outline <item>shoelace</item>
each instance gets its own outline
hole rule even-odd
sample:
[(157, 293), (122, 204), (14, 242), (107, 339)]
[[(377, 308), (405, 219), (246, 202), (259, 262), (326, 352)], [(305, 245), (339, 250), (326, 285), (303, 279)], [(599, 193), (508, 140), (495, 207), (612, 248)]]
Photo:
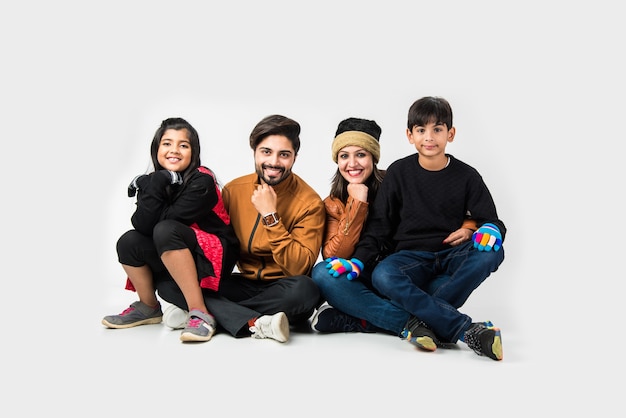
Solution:
[(188, 323), (188, 327), (191, 328), (196, 328), (200, 327), (201, 323), (204, 322), (201, 318), (193, 317), (189, 319)]
[(252, 335), (252, 337), (260, 339), (267, 338), (266, 334), (264, 333), (262, 328), (259, 326), (260, 327), (254, 326), (253, 326), (249, 328), (249, 329)]
[(136, 309), (133, 307), (130, 307), (126, 308), (121, 314), (120, 312), (120, 316), (123, 316), (128, 314), (134, 311)]

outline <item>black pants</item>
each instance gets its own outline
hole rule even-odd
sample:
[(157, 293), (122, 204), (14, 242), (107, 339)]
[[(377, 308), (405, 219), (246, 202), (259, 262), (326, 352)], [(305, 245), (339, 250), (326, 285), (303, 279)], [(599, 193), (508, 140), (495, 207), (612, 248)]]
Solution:
[[(310, 277), (302, 275), (267, 281), (259, 281), (243, 278), (238, 274), (222, 277), (218, 292), (203, 289), (205, 304), (220, 326), (235, 337), (249, 336), (248, 320), (265, 315), (271, 315), (282, 311), (286, 314), (291, 325), (297, 324), (307, 320), (311, 316), (321, 297), (317, 286)], [(184, 309), (188, 310), (182, 293), (175, 283), (163, 281), (158, 283), (158, 293), (163, 299)]]
[[(122, 264), (135, 267), (148, 266), (152, 272), (157, 290), (164, 282), (178, 290), (178, 286), (161, 260), (161, 256), (165, 251), (184, 249), (189, 249), (193, 255), (199, 279), (209, 276), (215, 276), (212, 260), (208, 260), (198, 243), (195, 232), (189, 227), (177, 221), (171, 220), (164, 220), (157, 224), (153, 231), (152, 237), (143, 234), (135, 230), (128, 231), (120, 237), (117, 243), (118, 260)], [(222, 275), (231, 273), (235, 264), (237, 254), (235, 249), (223, 247)], [(176, 304), (187, 311), (186, 304)], [(182, 294), (179, 290), (182, 299)]]

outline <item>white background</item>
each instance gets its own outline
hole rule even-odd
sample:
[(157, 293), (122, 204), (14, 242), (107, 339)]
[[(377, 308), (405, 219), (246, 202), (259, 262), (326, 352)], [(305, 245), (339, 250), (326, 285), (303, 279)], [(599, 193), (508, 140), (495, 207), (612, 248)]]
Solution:
[[(128, 228), (134, 202), (126, 196), (126, 184), (149, 166), (149, 144), (156, 128), (165, 117), (183, 116), (198, 129), (202, 144), (202, 163), (214, 169), (222, 183), (254, 170), (248, 135), (260, 118), (278, 112), (302, 123), (302, 146), (294, 170), (325, 197), (335, 168), (329, 153), (337, 122), (351, 116), (374, 119), (382, 126), (380, 167), (415, 151), (405, 138), (407, 108), (424, 95), (444, 96), (452, 103), (457, 136), (447, 151), (480, 170), (508, 228), (505, 263), (476, 292), (463, 309), (478, 320), (491, 319), (504, 330), (505, 353), (515, 364), (496, 381), (481, 378), (485, 362), (408, 374), (366, 358), (361, 367), (370, 380), (381, 373), (382, 383), (346, 383), (337, 379), (310, 387), (307, 375), (293, 375), (277, 366), (275, 373), (287, 382), (276, 399), (268, 396), (278, 390), (252, 369), (244, 376), (217, 375), (213, 382), (227, 381), (242, 389), (227, 394), (232, 411), (256, 408), (243, 405), (251, 392), (261, 411), (288, 392), (290, 399), (323, 406), (326, 391), (346, 391), (346, 410), (368, 410), (364, 400), (378, 399), (381, 411), (467, 413), (465, 402), (476, 402), (468, 412), (498, 414), (494, 401), (509, 412), (540, 398), (556, 411), (610, 410), (617, 388), (604, 383), (611, 377), (619, 380), (624, 369), (621, 311), (623, 268), (617, 268), (624, 240), (623, 163), (624, 73), (624, 25), (616, 2), (516, 2), (320, 1), (303, 4), (286, 1), (199, 2), (131, 1), (123, 2), (29, 1), (2, 5), (0, 96), (4, 161), (1, 250), (4, 290), (0, 313), (5, 329), (2, 379), (14, 387), (11, 396), (25, 412), (37, 408), (32, 389), (49, 402), (80, 397), (71, 393), (98, 387), (92, 399), (115, 403), (132, 396), (132, 384), (155, 385), (154, 399), (135, 400), (136, 410), (157, 411), (164, 369), (189, 391), (188, 406), (210, 415), (216, 388), (205, 394), (198, 375), (177, 369), (176, 359), (161, 358), (158, 364), (138, 368), (136, 347), (100, 346), (101, 317), (121, 310), (129, 299), (115, 252), (115, 241)], [(409, 399), (376, 389), (392, 381), (413, 388)], [(115, 356), (126, 358), (123, 366), (108, 371), (92, 365)], [(245, 351), (234, 362), (256, 361)], [(217, 361), (206, 347), (206, 362)], [(210, 398), (207, 406), (195, 396)], [(498, 387), (498, 400), (489, 397)]]

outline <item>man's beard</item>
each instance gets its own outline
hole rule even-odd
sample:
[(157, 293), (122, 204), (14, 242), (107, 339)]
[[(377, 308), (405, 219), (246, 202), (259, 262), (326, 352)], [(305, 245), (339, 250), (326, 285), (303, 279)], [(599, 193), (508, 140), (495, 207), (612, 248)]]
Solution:
[(281, 172), (280, 176), (269, 178), (264, 175), (263, 165), (261, 167), (256, 170), (258, 177), (262, 179), (265, 183), (271, 186), (274, 186), (280, 183), (288, 177), (291, 173), (291, 171), (281, 167), (264, 166), (268, 168), (279, 169)]

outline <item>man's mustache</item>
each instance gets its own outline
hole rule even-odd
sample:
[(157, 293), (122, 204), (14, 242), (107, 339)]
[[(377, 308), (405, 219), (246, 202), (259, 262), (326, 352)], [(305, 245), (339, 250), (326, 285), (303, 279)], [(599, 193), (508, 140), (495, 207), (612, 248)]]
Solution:
[(279, 171), (284, 172), (285, 170), (285, 168), (280, 166), (273, 166), (265, 164), (263, 164), (262, 167), (264, 169), (268, 169), (281, 170)]

